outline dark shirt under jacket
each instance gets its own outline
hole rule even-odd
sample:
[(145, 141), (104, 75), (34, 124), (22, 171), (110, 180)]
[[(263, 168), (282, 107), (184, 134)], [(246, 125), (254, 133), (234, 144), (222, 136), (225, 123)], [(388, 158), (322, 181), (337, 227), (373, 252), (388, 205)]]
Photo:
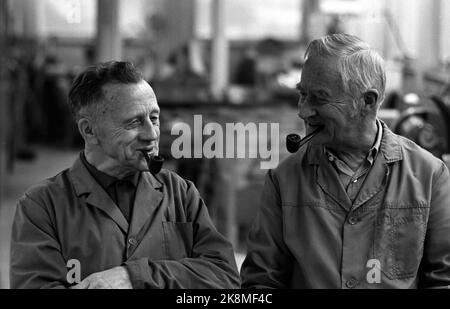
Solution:
[(241, 287), (232, 246), (215, 228), (208, 214), (207, 208), (194, 184), (163, 168), (157, 178), (148, 172), (141, 172), (135, 196), (131, 221), (127, 221), (112, 199), (78, 157), (72, 167), (32, 187), (19, 199), (12, 229), (10, 263), (10, 284), (12, 288), (70, 288), (73, 284), (68, 276), (73, 269), (68, 262), (79, 261), (80, 281), (94, 273), (120, 266), (127, 268), (133, 288), (163, 289), (228, 289)]
[(115, 203), (117, 205), (128, 222), (130, 222), (132, 210), (136, 193), (137, 185), (139, 181), (140, 174), (141, 173), (137, 172), (122, 179), (115, 178), (100, 171), (87, 161), (84, 152), (81, 152), (80, 156), (81, 160), (90, 173), (94, 178), (108, 194)]

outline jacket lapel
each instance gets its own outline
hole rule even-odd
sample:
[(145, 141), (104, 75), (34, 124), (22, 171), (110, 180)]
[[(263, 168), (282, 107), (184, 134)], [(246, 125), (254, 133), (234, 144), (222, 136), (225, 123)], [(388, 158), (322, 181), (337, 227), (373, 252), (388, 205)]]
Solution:
[(126, 219), (118, 207), (105, 191), (91, 175), (82, 162), (80, 158), (78, 158), (72, 167), (69, 172), (69, 176), (71, 179), (78, 197), (87, 194), (86, 203), (91, 205), (100, 209), (110, 217), (121, 229), (123, 233), (127, 233), (129, 225)]
[(151, 220), (153, 220), (157, 212), (157, 208), (160, 206), (163, 199), (162, 184), (157, 181), (154, 176), (146, 172), (141, 174), (141, 176), (136, 193), (133, 209), (131, 224), (128, 234), (133, 237), (139, 234), (142, 228)]
[(380, 148), (380, 152), (375, 161), (360, 190), (352, 208), (355, 209), (367, 202), (383, 189), (386, 185), (386, 181), (389, 175), (390, 169), (388, 164), (403, 160), (401, 147), (398, 141), (398, 137), (381, 121), (383, 128), (383, 136)]
[(372, 198), (383, 189), (386, 184), (386, 180), (389, 174), (389, 164), (399, 161), (403, 159), (401, 146), (398, 140), (398, 136), (391, 131), (384, 122), (380, 120), (383, 128), (383, 136), (380, 148), (380, 152), (363, 185), (354, 203), (352, 204), (341, 182), (337, 173), (328, 161), (324, 155), (322, 146), (309, 146), (308, 151), (308, 164), (317, 165), (317, 183), (326, 194), (347, 211), (353, 210), (361, 206)]
[(384, 188), (386, 184), (386, 180), (389, 174), (389, 167), (386, 163), (384, 156), (378, 156), (374, 163), (361, 188), (354, 202), (353, 206), (353, 210), (359, 207), (368, 201), (378, 193)]
[(351, 202), (341, 182), (337, 173), (331, 164), (326, 158), (323, 152), (323, 146), (310, 146), (308, 149), (308, 163), (313, 165), (317, 165), (317, 175), (316, 179), (317, 183), (322, 190), (338, 204), (347, 211), (349, 211), (351, 207)]

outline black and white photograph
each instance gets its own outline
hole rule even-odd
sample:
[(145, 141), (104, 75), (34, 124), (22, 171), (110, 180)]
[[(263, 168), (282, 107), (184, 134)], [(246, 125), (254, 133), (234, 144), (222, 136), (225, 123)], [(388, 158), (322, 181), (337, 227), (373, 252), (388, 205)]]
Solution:
[(450, 0), (0, 0), (0, 289), (139, 289), (169, 291), (163, 305), (277, 305), (295, 295), (292, 290), (447, 289), (450, 283)]

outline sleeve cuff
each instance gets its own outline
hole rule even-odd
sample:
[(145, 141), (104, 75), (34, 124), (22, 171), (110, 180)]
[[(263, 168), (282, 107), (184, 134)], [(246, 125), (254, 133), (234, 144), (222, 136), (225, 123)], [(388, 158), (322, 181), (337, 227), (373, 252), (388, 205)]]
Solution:
[(146, 271), (147, 259), (144, 258), (136, 260), (128, 261), (124, 263), (124, 266), (127, 270), (128, 271), (131, 283), (134, 289), (143, 289), (145, 288), (145, 284), (144, 275)]

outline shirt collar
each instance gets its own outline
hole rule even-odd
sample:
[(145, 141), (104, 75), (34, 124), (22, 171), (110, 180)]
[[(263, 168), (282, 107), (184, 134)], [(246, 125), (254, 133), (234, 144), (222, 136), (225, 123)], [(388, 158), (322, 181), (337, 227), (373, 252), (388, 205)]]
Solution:
[[(377, 128), (377, 132), (375, 140), (373, 145), (369, 151), (366, 157), (366, 160), (372, 165), (377, 155), (380, 148), (381, 143), (383, 134), (383, 128), (379, 120), (377, 118), (376, 122)], [(326, 154), (330, 161), (338, 160), (340, 161), (341, 160), (335, 156), (328, 148), (324, 147), (324, 153)]]
[(373, 146), (369, 151), (367, 158), (367, 159), (372, 165), (379, 151), (383, 135), (383, 127), (379, 120), (377, 118), (376, 122), (377, 126), (377, 133), (375, 141)]
[[(88, 170), (97, 182), (105, 189), (114, 184), (115, 182), (121, 180), (105, 173), (100, 171), (87, 161), (87, 160), (83, 151), (82, 151), (80, 155), (80, 158), (83, 163)], [(139, 172), (137, 172), (133, 174), (122, 179), (123, 181), (127, 181), (133, 185), (136, 188), (138, 184), (139, 178)]]
[[(382, 120), (378, 119), (377, 120), (378, 125), (381, 125), (381, 130), (379, 130), (377, 134), (381, 134), (381, 139), (380, 144), (378, 150), (381, 151), (387, 163), (397, 162), (403, 160), (403, 153), (402, 149), (401, 138), (397, 135), (392, 132), (386, 124)], [(322, 155), (326, 156), (322, 145), (314, 145), (308, 144), (306, 152), (307, 163), (311, 165), (316, 165), (321, 164), (322, 159)]]

